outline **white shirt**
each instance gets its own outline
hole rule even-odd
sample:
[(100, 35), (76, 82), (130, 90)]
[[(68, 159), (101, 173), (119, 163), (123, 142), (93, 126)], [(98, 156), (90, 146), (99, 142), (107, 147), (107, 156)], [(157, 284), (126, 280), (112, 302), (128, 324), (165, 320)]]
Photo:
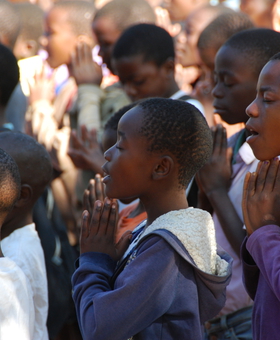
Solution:
[(26, 277), (20, 268), (9, 258), (1, 257), (0, 260), (0, 340), (29, 340), (33, 338), (33, 334), (35, 318), (32, 300), (32, 293)]
[(40, 240), (35, 229), (35, 223), (31, 224), (15, 230), (7, 237), (1, 241), (1, 246), (4, 256), (14, 261), (21, 269), (25, 275), (32, 292), (34, 309), (35, 311), (35, 320), (33, 340), (49, 340), (46, 324), (48, 313), (48, 291), (46, 271), (44, 255)]

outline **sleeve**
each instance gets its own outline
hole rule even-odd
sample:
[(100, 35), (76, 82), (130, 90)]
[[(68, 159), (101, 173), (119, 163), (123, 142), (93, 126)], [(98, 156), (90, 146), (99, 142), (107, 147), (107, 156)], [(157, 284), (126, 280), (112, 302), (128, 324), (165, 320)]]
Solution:
[(96, 85), (83, 84), (78, 86), (77, 108), (78, 115), (77, 122), (77, 126), (86, 125), (89, 131), (93, 128), (99, 130), (101, 125), (100, 110), (101, 112), (101, 103), (104, 98), (104, 92), (100, 87)]
[(73, 296), (80, 326), (84, 340), (124, 340), (140, 332), (165, 313), (169, 308), (174, 298), (176, 282), (178, 276), (179, 256), (170, 245), (159, 236), (153, 236), (146, 239), (139, 248), (135, 259), (129, 263), (116, 279), (113, 291), (108, 282), (115, 269), (115, 264), (108, 255), (97, 253), (87, 253), (82, 255), (80, 259), (80, 266), (74, 274), (72, 279), (73, 287)]
[(3, 340), (17, 339), (28, 340), (32, 339), (34, 327), (35, 317), (31, 289), (25, 276), (19, 267), (11, 260), (7, 258), (0, 258), (0, 302), (1, 306), (0, 311), (0, 339)]
[(269, 225), (261, 227), (257, 230), (248, 238), (247, 242), (246, 247), (253, 259), (260, 272), (265, 279), (267, 283), (270, 287), (279, 301), (280, 301), (280, 227), (276, 225)]
[(255, 297), (258, 284), (259, 274), (259, 269), (256, 264), (246, 247), (247, 243), (248, 237), (246, 237), (243, 242), (241, 248), (242, 270), (243, 268), (243, 283), (248, 294), (253, 301)]

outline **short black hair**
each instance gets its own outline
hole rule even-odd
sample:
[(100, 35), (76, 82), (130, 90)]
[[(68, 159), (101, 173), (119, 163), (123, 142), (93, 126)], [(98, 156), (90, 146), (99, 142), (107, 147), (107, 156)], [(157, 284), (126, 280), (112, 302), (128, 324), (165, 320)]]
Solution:
[(112, 115), (106, 122), (104, 126), (104, 130), (109, 129), (111, 129), (117, 131), (119, 121), (124, 114), (128, 111), (134, 107), (140, 102), (143, 100), (139, 100), (141, 101), (136, 101), (125, 106), (121, 108)]
[(21, 23), (19, 14), (15, 8), (13, 4), (8, 1), (4, 0), (0, 0), (0, 30), (2, 38), (0, 42), (5, 44), (7, 46), (12, 50), (13, 49), (20, 30), (20, 27)]
[(113, 49), (112, 58), (117, 60), (124, 57), (138, 56), (139, 55), (143, 56), (143, 61), (146, 62), (150, 61), (154, 62), (157, 66), (161, 66), (165, 61), (170, 58), (175, 59), (175, 52), (173, 39), (168, 32), (164, 29), (158, 26), (151, 24), (139, 24), (131, 27), (125, 30), (117, 41)]
[(229, 47), (237, 50), (248, 59), (248, 64), (251, 68), (254, 73), (258, 76), (260, 72), (263, 67), (273, 55), (280, 51), (280, 33), (270, 29), (262, 28), (254, 28), (237, 33), (227, 40), (225, 44), (221, 48), (225, 47)]
[(21, 184), (27, 184), (33, 189), (33, 203), (37, 200), (43, 192), (46, 187), (50, 182), (52, 178), (53, 172), (50, 156), (46, 149), (33, 138), (32, 137), (20, 132), (8, 131), (0, 132), (0, 147), (10, 154), (14, 159), (17, 164), (21, 178)]
[(94, 4), (87, 1), (63, 1), (59, 2), (56, 2), (50, 10), (51, 11), (56, 8), (60, 8), (68, 12), (67, 20), (70, 24), (75, 34), (80, 35), (93, 36), (92, 32), (91, 25), (95, 12), (95, 8)]
[(94, 19), (95, 20), (102, 17), (107, 17), (111, 19), (114, 23), (116, 27), (120, 32), (124, 31), (128, 27), (137, 23), (156, 23), (156, 17), (153, 9), (146, 0), (114, 0), (107, 3), (96, 12)]
[(18, 12), (20, 16), (21, 20), (21, 26), (19, 35), (25, 40), (30, 39), (34, 40), (34, 41), (38, 42), (40, 37), (43, 35), (44, 29), (43, 24), (44, 26), (44, 12), (38, 5), (27, 2), (25, 3), (17, 3), (14, 5)]
[(178, 179), (180, 187), (186, 187), (195, 174), (209, 159), (212, 153), (212, 134), (208, 125), (202, 113), (193, 105), (184, 101), (161, 98), (152, 98), (143, 101), (137, 105), (144, 111), (144, 116), (139, 133), (148, 139), (149, 145), (148, 151), (153, 152), (163, 152), (167, 151), (174, 155), (179, 165), (179, 170)]
[(6, 106), (11, 95), (19, 81), (19, 69), (17, 61), (11, 50), (7, 47), (1, 44), (0, 45), (0, 104), (5, 107)]
[(20, 195), (21, 181), (18, 167), (16, 163), (12, 157), (2, 149), (0, 147), (0, 213), (9, 212), (13, 207)]
[(197, 46), (202, 56), (203, 56), (203, 52), (209, 48), (213, 48), (217, 51), (230, 37), (239, 32), (244, 30), (253, 28), (254, 25), (249, 16), (244, 13), (240, 12), (232, 12), (230, 13), (225, 13), (221, 14), (208, 25), (202, 32), (198, 40)]

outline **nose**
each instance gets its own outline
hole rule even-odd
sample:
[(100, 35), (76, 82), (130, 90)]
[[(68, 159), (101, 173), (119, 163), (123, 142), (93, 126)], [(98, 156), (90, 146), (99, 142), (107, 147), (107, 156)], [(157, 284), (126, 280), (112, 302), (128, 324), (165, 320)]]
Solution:
[(39, 43), (40, 43), (42, 47), (46, 47), (48, 44), (48, 38), (44, 35), (42, 35), (39, 39)]
[(250, 117), (251, 117), (255, 118), (259, 116), (259, 111), (258, 106), (256, 100), (256, 98), (246, 109), (246, 114)]
[(104, 156), (105, 160), (109, 162), (110, 161), (112, 157), (112, 153), (113, 149), (114, 148), (116, 144), (113, 145), (113, 146), (108, 149), (104, 152)]
[(212, 91), (212, 96), (216, 98), (223, 98), (224, 94), (224, 92), (223, 92), (221, 84), (218, 82), (217, 82), (214, 87)]

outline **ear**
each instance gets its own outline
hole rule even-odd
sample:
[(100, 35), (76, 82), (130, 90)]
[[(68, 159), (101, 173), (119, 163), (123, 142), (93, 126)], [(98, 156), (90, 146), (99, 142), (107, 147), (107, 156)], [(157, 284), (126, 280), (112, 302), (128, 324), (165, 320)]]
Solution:
[(19, 200), (16, 202), (15, 207), (20, 208), (24, 207), (25, 206), (31, 202), (32, 200), (33, 195), (33, 191), (31, 187), (27, 184), (23, 184), (21, 187), (21, 191)]
[(169, 156), (164, 156), (160, 157), (159, 161), (156, 165), (153, 170), (152, 177), (154, 180), (158, 180), (165, 179), (172, 171), (174, 167), (174, 163), (173, 159)]
[(174, 77), (175, 69), (175, 62), (173, 58), (169, 58), (161, 65), (162, 71), (163, 69), (167, 76), (169, 76)]

